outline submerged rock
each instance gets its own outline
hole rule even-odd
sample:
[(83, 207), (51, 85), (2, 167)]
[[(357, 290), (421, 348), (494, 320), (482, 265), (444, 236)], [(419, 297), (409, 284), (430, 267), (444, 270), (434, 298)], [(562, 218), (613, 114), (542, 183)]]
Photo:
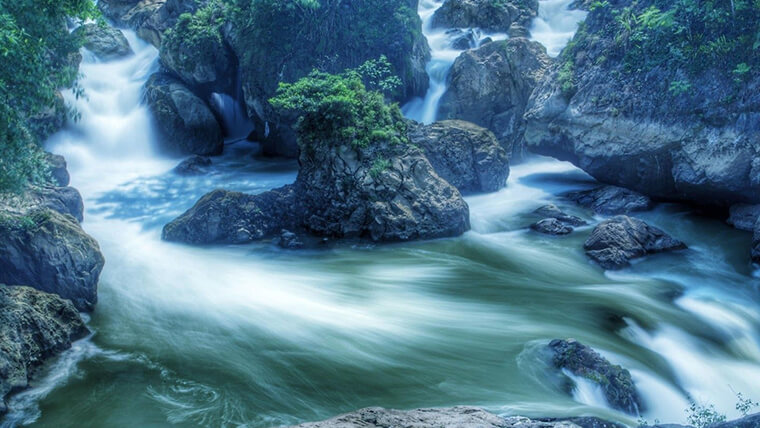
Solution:
[(207, 156), (220, 154), (223, 149), (223, 135), (221, 127), (207, 104), (193, 93), (179, 81), (165, 74), (157, 73), (150, 77), (145, 86), (145, 100), (150, 111), (153, 116), (158, 139), (159, 147), (167, 153), (185, 155), (191, 154)]
[(565, 224), (572, 226), (580, 226), (585, 225), (588, 223), (579, 217), (568, 214), (563, 211), (554, 204), (548, 204), (534, 210), (533, 213), (539, 216), (539, 217), (556, 219)]
[(422, 148), (427, 158), (439, 176), (447, 181), (464, 194), (479, 192), (493, 192), (505, 186), (509, 173), (509, 160), (508, 155), (491, 132), (484, 128), (468, 122), (457, 120), (435, 122), (430, 125), (415, 125), (409, 135), (412, 142)]
[(194, 175), (199, 175), (206, 174), (208, 171), (207, 167), (211, 166), (212, 163), (210, 158), (195, 155), (184, 160), (173, 169), (174, 174), (187, 176)]
[(84, 232), (74, 217), (43, 207), (37, 207), (19, 213), (6, 210), (0, 211), (0, 282), (8, 284), (24, 284), (43, 291), (56, 294), (65, 299), (70, 299), (79, 310), (87, 311), (92, 310), (97, 300), (97, 283), (104, 264), (104, 259), (96, 241)]
[(562, 222), (555, 218), (545, 218), (535, 223), (531, 224), (530, 228), (535, 231), (546, 234), (553, 235), (565, 235), (570, 233), (574, 230), (572, 227)]
[(279, 237), (275, 239), (275, 244), (282, 248), (287, 249), (299, 249), (304, 247), (304, 243), (300, 240), (296, 234), (287, 230), (283, 229)]
[[(28, 387), (32, 370), (46, 359), (70, 348), (72, 342), (85, 336), (88, 332), (77, 310), (71, 303), (55, 295), (46, 293), (24, 286), (7, 286), (0, 283), (0, 397), (5, 398), (9, 393)], [(5, 404), (0, 400), (0, 414), (6, 411)]]
[(650, 198), (637, 192), (627, 189), (615, 186), (606, 185), (598, 187), (594, 189), (567, 193), (565, 197), (585, 207), (592, 209), (595, 213), (607, 215), (621, 214), (625, 214), (633, 212), (650, 210), (654, 204)]
[(75, 30), (75, 34), (79, 35), (84, 38), (84, 47), (93, 53), (99, 60), (106, 61), (122, 58), (134, 54), (134, 53), (123, 33), (119, 30), (110, 26), (91, 23), (81, 25)]
[(442, 6), (436, 11), (432, 19), (433, 27), (454, 28), (481, 28), (485, 30), (506, 33), (514, 22), (523, 26), (529, 25), (531, 20), (538, 14), (538, 0), (506, 0), (502, 1), (482, 0), (446, 0)]
[(644, 410), (642, 399), (638, 393), (629, 372), (618, 365), (614, 365), (591, 348), (572, 339), (564, 340), (557, 339), (550, 342), (549, 347), (554, 353), (552, 361), (555, 367), (568, 370), (575, 375), (589, 380), (597, 384), (602, 390), (607, 401), (611, 407), (633, 415), (637, 415)]
[(604, 221), (596, 226), (584, 244), (584, 248), (587, 255), (605, 269), (620, 269), (629, 265), (630, 260), (654, 253), (687, 248), (684, 243), (670, 236), (661, 230), (635, 218), (619, 215)]
[(506, 150), (514, 155), (522, 156), (522, 142), (525, 125), (523, 115), (532, 91), (543, 77), (550, 64), (545, 48), (539, 43), (523, 38), (511, 38), (504, 41), (499, 41), (485, 44), (479, 48), (462, 53), (455, 61), (451, 69), (448, 89), (441, 99), (438, 117), (444, 119), (462, 119), (487, 128), (493, 132)]

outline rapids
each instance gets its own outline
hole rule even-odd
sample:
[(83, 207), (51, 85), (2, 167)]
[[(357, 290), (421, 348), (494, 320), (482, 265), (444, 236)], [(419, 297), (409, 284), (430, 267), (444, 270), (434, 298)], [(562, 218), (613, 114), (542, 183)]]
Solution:
[[(366, 406), (405, 408), (470, 404), (498, 413), (532, 416), (596, 415), (635, 425), (635, 419), (611, 410), (594, 386), (580, 382), (571, 395), (560, 390), (558, 374), (548, 368), (542, 346), (554, 338), (575, 337), (630, 370), (648, 406), (644, 418), (684, 423), (689, 399), (715, 404), (718, 410), (736, 417), (734, 391), (760, 400), (760, 279), (754, 278), (747, 257), (750, 237), (713, 219), (704, 218), (679, 205), (665, 205), (639, 216), (685, 241), (691, 249), (647, 258), (620, 272), (607, 274), (587, 261), (581, 247), (591, 225), (560, 239), (529, 232), (532, 210), (550, 201), (593, 222), (599, 220), (557, 196), (564, 191), (592, 187), (595, 181), (570, 164), (539, 157), (513, 167), (507, 188), (491, 194), (469, 197), (473, 230), (458, 238), (392, 245), (337, 244), (324, 251), (283, 251), (265, 242), (240, 246), (191, 247), (160, 241), (161, 227), (215, 187), (256, 193), (294, 181), (296, 162), (253, 159), (258, 146), (243, 141), (228, 145), (209, 176), (181, 177), (169, 172), (178, 161), (154, 153), (148, 113), (140, 103), (141, 86), (157, 65), (157, 51), (126, 31), (136, 56), (105, 64), (86, 54), (82, 69), (87, 99), (67, 98), (82, 114), (82, 120), (49, 139), (48, 148), (67, 157), (73, 184), (85, 196), (85, 229), (99, 241), (107, 262), (101, 278), (98, 305), (88, 324), (93, 334), (47, 365), (32, 388), (13, 397), (3, 426), (65, 427), (230, 426), (265, 427), (322, 419)], [(427, 94), (421, 118), (434, 119), (437, 94)], [(424, 19), (438, 5), (424, 0), (419, 8)], [(542, 15), (535, 23), (555, 21)], [(555, 1), (541, 1), (542, 10)]]

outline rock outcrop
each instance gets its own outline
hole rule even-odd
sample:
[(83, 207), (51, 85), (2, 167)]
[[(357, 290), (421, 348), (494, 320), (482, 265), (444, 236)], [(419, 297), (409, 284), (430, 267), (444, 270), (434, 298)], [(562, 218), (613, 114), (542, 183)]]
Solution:
[(506, 150), (520, 158), (523, 152), (523, 138), (525, 123), (523, 116), (532, 92), (549, 68), (550, 60), (542, 44), (523, 38), (511, 38), (507, 40), (488, 43), (477, 49), (464, 52), (455, 61), (450, 72), (448, 90), (441, 99), (438, 117), (442, 119), (460, 119), (472, 122), (493, 131)]
[(315, 143), (312, 148), (301, 153), (299, 174), (294, 184), (257, 195), (248, 195), (218, 190), (206, 195), (191, 209), (165, 226), (162, 237), (167, 240), (196, 244), (223, 243), (242, 243), (279, 235), (282, 229), (306, 232), (319, 237), (352, 238), (366, 238), (376, 241), (401, 241), (456, 236), (469, 229), (469, 209), (458, 190), (438, 176), (420, 149), (406, 143), (392, 144), (387, 142), (367, 147), (356, 147), (350, 143), (333, 145)]
[[(88, 332), (77, 310), (71, 303), (55, 295), (46, 293), (24, 286), (7, 286), (0, 283), (0, 397), (4, 398), (10, 393), (28, 387), (33, 369), (41, 364), (45, 359), (53, 356), (69, 348), (72, 342), (85, 336)], [(0, 414), (6, 411), (4, 402), (0, 400)]]
[(757, 222), (754, 229), (753, 236), (751, 251), (750, 253), (752, 261), (756, 263), (760, 263), (760, 222)]
[(123, 33), (118, 29), (108, 26), (101, 25), (93, 23), (88, 23), (82, 25), (75, 30), (75, 34), (84, 38), (84, 47), (93, 53), (99, 60), (106, 61), (122, 58), (134, 54), (134, 53)]
[(145, 101), (153, 116), (160, 148), (166, 153), (176, 155), (219, 155), (223, 149), (223, 134), (219, 123), (206, 103), (187, 88), (184, 84), (168, 75), (161, 73), (155, 73), (148, 81), (145, 86)]
[(85, 233), (73, 217), (44, 207), (32, 209), (20, 215), (2, 211), (0, 215), (0, 282), (8, 284), (23, 284), (71, 300), (79, 310), (87, 311), (92, 310), (97, 300), (97, 283), (104, 264), (104, 259), (95, 240)]
[(549, 347), (553, 352), (553, 357), (552, 361), (555, 367), (567, 370), (577, 376), (590, 380), (600, 386), (609, 405), (614, 408), (636, 416), (644, 409), (642, 399), (638, 393), (629, 372), (625, 369), (618, 365), (614, 365), (591, 348), (572, 339), (564, 340), (557, 339), (550, 342)]
[(179, 16), (183, 13), (191, 13), (207, 2), (203, 0), (100, 0), (97, 4), (104, 15), (120, 26), (124, 26), (134, 29), (140, 37), (157, 47), (160, 47), (164, 32), (175, 25)]
[(410, 141), (423, 149), (425, 155), (439, 176), (447, 181), (464, 194), (480, 192), (493, 192), (505, 186), (509, 173), (509, 160), (508, 155), (491, 132), (472, 123), (456, 120), (438, 122), (428, 125), (414, 125), (410, 133)]
[(591, 234), (584, 244), (584, 249), (589, 257), (605, 269), (620, 269), (628, 266), (631, 260), (655, 253), (686, 248), (684, 243), (670, 236), (661, 230), (635, 218), (619, 215), (604, 221), (595, 227)]
[(573, 231), (573, 227), (562, 222), (555, 218), (546, 218), (530, 225), (531, 229), (537, 232), (550, 235), (567, 235)]
[(633, 212), (650, 210), (654, 205), (650, 198), (637, 192), (627, 189), (615, 186), (602, 186), (588, 190), (565, 193), (565, 197), (587, 208), (591, 209), (594, 213), (606, 215), (627, 214)]
[[(552, 72), (533, 93), (526, 114), (527, 124), (525, 136), (530, 151), (572, 162), (600, 181), (632, 189), (657, 199), (685, 201), (703, 205), (727, 206), (736, 203), (760, 203), (760, 72), (755, 65), (738, 79), (728, 61), (712, 66), (704, 59), (688, 60), (700, 71), (686, 73), (683, 69), (652, 58), (647, 52), (634, 52), (635, 45), (610, 35), (619, 33), (615, 10), (630, 5), (624, 2), (591, 10), (582, 29), (564, 51)], [(629, 13), (641, 14), (655, 2), (647, 0), (635, 3)], [(670, 37), (664, 37), (659, 44), (668, 44)], [(671, 51), (664, 56), (676, 61)], [(723, 26), (727, 31), (736, 27), (732, 25)], [(636, 31), (648, 31), (640, 25)]]
[(516, 24), (524, 28), (529, 26), (531, 20), (538, 14), (538, 0), (499, 1), (487, 0), (446, 0), (442, 6), (436, 11), (432, 19), (433, 27), (452, 28), (479, 28), (489, 31), (507, 33), (512, 25)]
[(727, 223), (737, 229), (747, 231), (754, 231), (757, 221), (760, 217), (760, 205), (738, 204), (730, 206), (729, 213), (729, 218), (727, 219)]
[(539, 217), (546, 219), (555, 219), (564, 224), (571, 226), (580, 226), (585, 225), (588, 223), (579, 217), (568, 214), (563, 211), (554, 204), (548, 204), (534, 210), (533, 213)]
[(172, 170), (175, 174), (184, 176), (201, 175), (205, 174), (209, 171), (208, 168), (212, 163), (210, 159), (206, 157), (196, 155), (185, 159)]

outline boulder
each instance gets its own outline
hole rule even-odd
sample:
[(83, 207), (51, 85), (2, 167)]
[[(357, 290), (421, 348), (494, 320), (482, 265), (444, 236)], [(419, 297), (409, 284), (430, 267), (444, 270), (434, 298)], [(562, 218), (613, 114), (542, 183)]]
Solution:
[(412, 143), (420, 147), (438, 175), (451, 184), (464, 194), (495, 191), (505, 186), (509, 173), (509, 159), (507, 153), (499, 144), (493, 133), (484, 128), (468, 122), (455, 120), (435, 122), (430, 125), (413, 125), (409, 135)]
[(202, 175), (208, 173), (208, 168), (212, 163), (208, 157), (198, 156), (196, 155), (185, 159), (172, 170), (175, 174), (187, 176), (196, 175)]
[(104, 264), (104, 259), (96, 241), (84, 232), (74, 217), (42, 206), (28, 209), (21, 213), (0, 209), (0, 282), (8, 284), (23, 284), (71, 300), (77, 309), (87, 311), (92, 310), (97, 300), (97, 283)]
[(445, 31), (447, 35), (450, 39), (452, 48), (458, 50), (465, 50), (477, 47), (478, 38), (475, 33), (475, 31), (471, 29), (452, 28)]
[(563, 211), (554, 204), (548, 204), (534, 210), (533, 213), (542, 218), (548, 218), (555, 219), (566, 225), (573, 226), (580, 226), (585, 225), (588, 223), (579, 217), (568, 214)]
[(753, 236), (751, 252), (751, 257), (752, 261), (756, 263), (760, 263), (760, 222), (757, 222), (754, 229)]
[(73, 32), (84, 39), (84, 47), (93, 53), (99, 60), (106, 61), (122, 58), (134, 54), (134, 53), (123, 33), (119, 30), (110, 26), (91, 23), (81, 25)]
[(661, 230), (635, 218), (619, 215), (604, 221), (596, 226), (583, 245), (587, 255), (605, 269), (620, 269), (629, 265), (630, 260), (650, 254), (661, 252), (687, 248), (684, 243), (670, 236)]
[(33, 205), (50, 209), (57, 212), (70, 215), (81, 223), (83, 220), (84, 207), (82, 198), (78, 190), (72, 187), (61, 187), (43, 186), (34, 188), (29, 190), (26, 196), (27, 202)]
[(729, 210), (729, 218), (727, 219), (727, 223), (737, 229), (747, 231), (754, 231), (758, 218), (760, 218), (760, 204), (756, 205), (742, 204), (733, 204)]
[(181, 82), (165, 74), (157, 73), (150, 77), (145, 86), (145, 101), (153, 117), (159, 145), (164, 152), (175, 155), (219, 155), (223, 149), (223, 134), (219, 123), (206, 103), (192, 92)]
[(639, 211), (646, 211), (651, 209), (655, 205), (650, 198), (637, 192), (627, 189), (615, 186), (601, 186), (593, 189), (567, 193), (563, 196), (587, 208), (598, 214), (608, 215), (623, 214)]
[(438, 176), (420, 149), (411, 144), (383, 142), (366, 147), (356, 146), (349, 142), (342, 144), (324, 144), (316, 142), (301, 153), (299, 174), (294, 184), (257, 195), (253, 195), (217, 190), (205, 196), (190, 210), (164, 227), (163, 239), (195, 244), (220, 243), (241, 243), (279, 235), (282, 229), (302, 231), (321, 237), (350, 238), (366, 238), (376, 241), (401, 241), (456, 236), (469, 229), (469, 209), (458, 190)]
[(618, 365), (614, 365), (591, 348), (572, 339), (564, 340), (556, 339), (550, 342), (549, 347), (553, 353), (552, 361), (555, 367), (567, 370), (577, 376), (590, 380), (600, 386), (608, 403), (611, 407), (633, 415), (637, 415), (644, 410), (643, 402), (636, 388), (629, 372), (625, 369)]
[[(52, 357), (69, 348), (72, 342), (85, 336), (88, 332), (77, 310), (71, 303), (55, 295), (46, 293), (24, 286), (7, 286), (0, 283), (0, 395), (4, 400), (9, 393), (27, 388), (34, 368), (43, 363), (45, 359)], [(7, 410), (4, 402), (0, 400), (0, 414)]]
[(525, 26), (529, 25), (532, 19), (538, 14), (538, 0), (505, 0), (501, 1), (485, 0), (446, 0), (442, 6), (436, 11), (432, 19), (432, 27), (445, 28), (480, 28), (487, 31), (507, 33), (513, 23)]
[(709, 425), (709, 428), (760, 428), (760, 413), (753, 413), (755, 414), (748, 415), (738, 419), (724, 422), (721, 422)]
[(635, 190), (653, 198), (724, 207), (737, 203), (760, 203), (760, 70), (755, 66), (741, 79), (735, 78), (732, 61), (719, 61), (721, 66), (705, 67), (697, 73), (692, 73), (659, 60), (647, 59), (648, 65), (630, 67), (625, 58), (648, 58), (646, 51), (633, 54), (621, 51), (628, 43), (619, 43), (609, 34), (615, 34), (620, 25), (615, 18), (622, 7), (631, 6), (633, 14), (639, 15), (656, 3), (652, 0), (643, 0), (632, 5), (625, 2), (611, 3), (609, 8), (595, 8), (589, 12), (582, 31), (577, 33), (548, 75), (534, 91), (525, 114), (526, 122), (525, 142), (531, 151), (571, 162), (602, 182)]
[(535, 223), (531, 224), (530, 228), (535, 231), (540, 233), (552, 235), (565, 235), (571, 233), (574, 228), (562, 222), (555, 218), (545, 218)]
[(519, 158), (523, 152), (523, 136), (525, 125), (523, 115), (532, 92), (550, 66), (550, 60), (545, 49), (540, 43), (523, 38), (511, 38), (507, 40), (488, 43), (477, 49), (465, 51), (455, 60), (450, 72), (448, 89), (441, 99), (438, 116), (441, 119), (460, 119), (472, 122), (493, 131), (505, 149)]
[(284, 229), (295, 229), (299, 224), (292, 212), (297, 208), (297, 201), (292, 185), (281, 188), (255, 195), (250, 195), (222, 190), (215, 190), (204, 196), (189, 210), (163, 228), (162, 239), (166, 240), (191, 244), (240, 244), (272, 236)]

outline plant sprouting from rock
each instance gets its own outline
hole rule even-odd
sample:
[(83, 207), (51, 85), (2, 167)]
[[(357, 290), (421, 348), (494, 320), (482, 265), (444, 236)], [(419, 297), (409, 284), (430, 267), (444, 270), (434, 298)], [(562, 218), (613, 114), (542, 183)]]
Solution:
[(387, 96), (391, 95), (403, 84), (398, 76), (393, 73), (391, 64), (385, 55), (381, 55), (379, 59), (368, 60), (356, 69), (362, 77), (365, 85), (369, 90), (378, 91)]
[(716, 410), (714, 405), (700, 405), (693, 401), (692, 401), (688, 409), (686, 410), (688, 422), (693, 426), (699, 428), (704, 428), (715, 423), (723, 422), (726, 420), (726, 416), (720, 413)]

